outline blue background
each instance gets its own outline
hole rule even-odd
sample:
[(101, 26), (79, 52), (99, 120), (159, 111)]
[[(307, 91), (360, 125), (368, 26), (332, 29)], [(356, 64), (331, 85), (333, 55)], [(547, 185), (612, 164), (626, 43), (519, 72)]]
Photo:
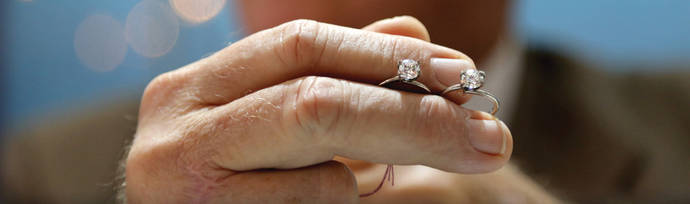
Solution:
[[(129, 49), (122, 64), (110, 72), (97, 72), (84, 66), (76, 56), (73, 42), (76, 28), (88, 16), (98, 14), (109, 15), (124, 25), (128, 12), (140, 1), (132, 0), (106, 1), (72, 0), (35, 0), (28, 2), (16, 0), (9, 0), (2, 3), (2, 24), (0, 34), (1, 55), (0, 90), (0, 121), (5, 129), (11, 129), (31, 119), (40, 118), (43, 114), (76, 107), (95, 100), (122, 93), (141, 93), (148, 82), (158, 74), (187, 64), (210, 54), (241, 38), (242, 34), (236, 21), (232, 1), (228, 1), (224, 10), (214, 18), (202, 24), (186, 24), (181, 21), (178, 40), (170, 52), (159, 58), (146, 58)], [(537, 0), (524, 0), (516, 2), (513, 26), (516, 34), (531, 43), (549, 44), (591, 63), (600, 65), (613, 72), (650, 71), (664, 71), (673, 67), (686, 69), (690, 62), (690, 1), (680, 0), (656, 1), (633, 0), (623, 1), (601, 0), (561, 1)], [(645, 67), (654, 67), (654, 70), (644, 70)]]

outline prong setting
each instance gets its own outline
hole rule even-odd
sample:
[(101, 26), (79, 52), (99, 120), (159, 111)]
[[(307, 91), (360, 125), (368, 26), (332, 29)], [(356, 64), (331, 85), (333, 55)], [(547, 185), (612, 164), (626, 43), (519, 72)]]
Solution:
[(421, 73), (420, 63), (416, 61), (411, 59), (405, 59), (403, 60), (398, 61), (398, 76), (400, 80), (407, 82), (409, 82), (417, 79)]
[(461, 72), (460, 77), (460, 84), (463, 90), (466, 91), (473, 91), (478, 89), (482, 87), (483, 84), (486, 77), (486, 75), (483, 71), (479, 71), (474, 69), (469, 69)]

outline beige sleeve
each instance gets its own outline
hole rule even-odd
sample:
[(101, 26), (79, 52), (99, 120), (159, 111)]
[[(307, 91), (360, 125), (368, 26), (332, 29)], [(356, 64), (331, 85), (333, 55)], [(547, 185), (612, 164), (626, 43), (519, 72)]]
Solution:
[(81, 107), (77, 110), (71, 111), (66, 111), (48, 116), (41, 116), (40, 121), (35, 122), (19, 133), (9, 135), (2, 149), (2, 177), (4, 193), (11, 201), (37, 203), (110, 203), (114, 202), (112, 185), (117, 167), (117, 162), (121, 157), (123, 147), (126, 141), (130, 140), (136, 127), (136, 111), (139, 104), (135, 97), (130, 100), (117, 103), (103, 103)]

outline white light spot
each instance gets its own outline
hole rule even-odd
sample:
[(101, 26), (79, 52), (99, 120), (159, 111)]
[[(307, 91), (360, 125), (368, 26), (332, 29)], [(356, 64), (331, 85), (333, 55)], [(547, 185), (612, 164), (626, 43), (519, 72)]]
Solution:
[(125, 33), (127, 41), (134, 51), (146, 57), (153, 58), (162, 56), (168, 53), (175, 44), (179, 34), (179, 23), (176, 16), (166, 4), (152, 0), (146, 0), (137, 4), (130, 12), (127, 17), (125, 28)]
[(92, 15), (83, 20), (78, 26), (75, 32), (74, 41), (74, 46), (76, 54), (80, 61), (89, 68), (98, 71), (109, 71), (114, 69), (123, 62), (127, 51), (127, 45), (125, 41), (122, 24), (116, 20), (109, 16), (103, 15)]
[(196, 24), (205, 22), (211, 19), (217, 15), (224, 7), (226, 0), (169, 0), (170, 4), (177, 14), (183, 19), (188, 22)]

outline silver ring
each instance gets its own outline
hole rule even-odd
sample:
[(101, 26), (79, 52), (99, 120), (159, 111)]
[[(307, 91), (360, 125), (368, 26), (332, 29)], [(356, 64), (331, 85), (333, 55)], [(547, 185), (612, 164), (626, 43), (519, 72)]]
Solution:
[(420, 63), (414, 60), (410, 59), (406, 59), (398, 61), (398, 69), (397, 76), (388, 79), (380, 83), (379, 86), (382, 86), (389, 83), (398, 81), (409, 84), (414, 85), (423, 89), (427, 91), (427, 92), (431, 92), (430, 89), (423, 84), (415, 80), (420, 76), (421, 72)]
[(460, 79), (461, 77), (460, 83), (451, 86), (445, 89), (442, 93), (443, 96), (447, 93), (458, 90), (462, 90), (462, 94), (470, 94), (487, 97), (493, 104), (493, 107), (491, 113), (493, 116), (498, 111), (500, 106), (499, 102), (496, 97), (487, 91), (480, 89), (484, 82), (486, 75), (483, 71), (478, 71), (473, 69), (469, 69), (461, 72)]

